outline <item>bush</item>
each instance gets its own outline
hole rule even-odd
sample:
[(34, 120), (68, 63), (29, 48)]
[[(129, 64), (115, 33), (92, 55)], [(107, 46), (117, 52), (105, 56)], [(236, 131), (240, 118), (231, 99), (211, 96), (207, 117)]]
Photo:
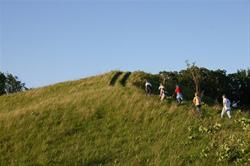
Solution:
[(158, 88), (160, 83), (160, 79), (159, 75), (155, 75), (147, 73), (140, 71), (135, 71), (137, 72), (133, 72), (130, 76), (127, 83), (129, 85), (135, 86), (141, 89), (145, 89), (145, 83), (147, 79), (152, 85), (153, 87), (153, 92), (154, 94), (158, 94), (159, 93)]

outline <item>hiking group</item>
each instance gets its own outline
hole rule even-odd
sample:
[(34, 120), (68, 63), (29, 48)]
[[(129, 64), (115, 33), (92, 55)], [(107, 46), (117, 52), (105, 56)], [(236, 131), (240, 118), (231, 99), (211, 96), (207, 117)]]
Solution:
[[(221, 114), (221, 118), (223, 118), (224, 114), (227, 113), (229, 119), (231, 119), (231, 104), (230, 100), (228, 99), (226, 95), (223, 95), (222, 98), (222, 102), (223, 106)], [(193, 99), (193, 103), (196, 109), (196, 111), (201, 117), (202, 111), (202, 105), (201, 96), (204, 96), (202, 95), (197, 94), (199, 93), (195, 93), (195, 95)], [(183, 102), (183, 93), (181, 87), (178, 85), (176, 85), (175, 90), (173, 96), (173, 97), (175, 96), (177, 103), (180, 104)], [(166, 98), (167, 94), (167, 92), (165, 89), (164, 85), (161, 83), (158, 89), (159, 91), (160, 100), (162, 101)], [(153, 87), (151, 83), (147, 80), (146, 79), (145, 87), (146, 95), (150, 96), (151, 94), (152, 96)], [(232, 105), (233, 107), (234, 105), (234, 104)]]

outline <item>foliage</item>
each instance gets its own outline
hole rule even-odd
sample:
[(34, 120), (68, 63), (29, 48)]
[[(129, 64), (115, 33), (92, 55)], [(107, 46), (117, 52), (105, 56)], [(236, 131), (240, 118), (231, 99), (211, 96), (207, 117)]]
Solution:
[(196, 65), (194, 62), (191, 64), (187, 61), (186, 60), (187, 69), (186, 71), (191, 74), (193, 81), (195, 85), (195, 91), (200, 97), (201, 93), (201, 89), (200, 85), (202, 81), (203, 78), (201, 72), (200, 68), (197, 66)]
[(6, 78), (5, 74), (0, 72), (0, 95), (6, 94), (5, 93), (5, 86)]
[(158, 94), (159, 92), (158, 93), (158, 88), (160, 83), (160, 79), (159, 75), (155, 75), (143, 72), (144, 71), (135, 71), (137, 72), (133, 72), (130, 76), (128, 80), (128, 84), (142, 89), (145, 89), (145, 84), (146, 80), (148, 81), (152, 84), (153, 88), (153, 92), (154, 94)]
[(18, 92), (23, 91), (28, 89), (25, 87), (25, 83), (22, 83), (18, 78), (18, 77), (13, 75), (9, 73), (5, 74), (1, 72), (0, 73), (0, 95)]
[(247, 131), (248, 130), (249, 132), (250, 128), (250, 118), (241, 117), (243, 118), (236, 120), (235, 119), (236, 124), (241, 126), (244, 131)]
[(218, 159), (216, 160), (219, 162), (227, 161), (229, 162), (233, 162), (237, 164), (241, 164), (249, 162), (249, 160), (246, 156), (248, 150), (248, 146), (249, 146), (247, 142), (241, 138), (240, 138), (235, 135), (230, 135), (227, 141), (219, 146), (216, 155)]
[[(182, 86), (184, 92), (184, 96), (187, 95), (186, 99), (192, 99), (195, 92), (199, 89), (199, 91), (203, 92), (203, 97), (202, 99), (211, 104), (214, 103), (219, 103), (222, 101), (221, 96), (225, 93), (233, 103), (234, 100), (235, 102), (239, 101), (241, 105), (250, 105), (249, 99), (250, 89), (250, 73), (249, 69), (247, 70), (241, 70), (236, 73), (230, 74), (227, 75), (225, 70), (210, 70), (202, 67), (198, 67), (194, 64), (189, 66), (186, 70), (182, 70), (179, 72), (170, 72), (164, 71), (159, 73), (160, 77), (162, 75), (166, 81), (166, 88), (173, 92), (175, 84), (178, 84)], [(193, 79), (192, 72), (196, 73), (197, 76)], [(196, 82), (200, 85), (193, 84), (195, 78)]]

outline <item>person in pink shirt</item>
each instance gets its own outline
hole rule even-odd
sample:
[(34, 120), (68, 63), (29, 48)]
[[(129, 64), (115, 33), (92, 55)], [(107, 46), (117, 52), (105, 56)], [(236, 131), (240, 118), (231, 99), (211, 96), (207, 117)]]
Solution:
[(162, 102), (165, 98), (165, 86), (164, 88), (163, 84), (160, 84), (159, 88), (160, 92), (160, 98)]

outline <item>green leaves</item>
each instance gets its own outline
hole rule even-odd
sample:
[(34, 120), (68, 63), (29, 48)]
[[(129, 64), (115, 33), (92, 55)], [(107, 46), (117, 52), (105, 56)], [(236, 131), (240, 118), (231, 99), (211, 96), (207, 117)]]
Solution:
[(22, 83), (18, 78), (18, 77), (13, 75), (9, 73), (5, 74), (0, 72), (0, 95), (2, 95), (6, 93), (8, 94), (9, 93), (13, 93), (25, 90), (27, 90), (26, 86), (25, 88), (25, 83)]
[(241, 138), (240, 138), (235, 135), (230, 135), (227, 141), (219, 146), (217, 153), (216, 151), (217, 161), (220, 162), (225, 161), (237, 163), (246, 163), (247, 161), (248, 160), (246, 155), (248, 146), (247, 142)]
[(239, 119), (234, 121), (236, 124), (237, 125), (241, 125), (242, 129), (245, 131), (250, 130), (250, 119), (248, 118), (243, 117)]

